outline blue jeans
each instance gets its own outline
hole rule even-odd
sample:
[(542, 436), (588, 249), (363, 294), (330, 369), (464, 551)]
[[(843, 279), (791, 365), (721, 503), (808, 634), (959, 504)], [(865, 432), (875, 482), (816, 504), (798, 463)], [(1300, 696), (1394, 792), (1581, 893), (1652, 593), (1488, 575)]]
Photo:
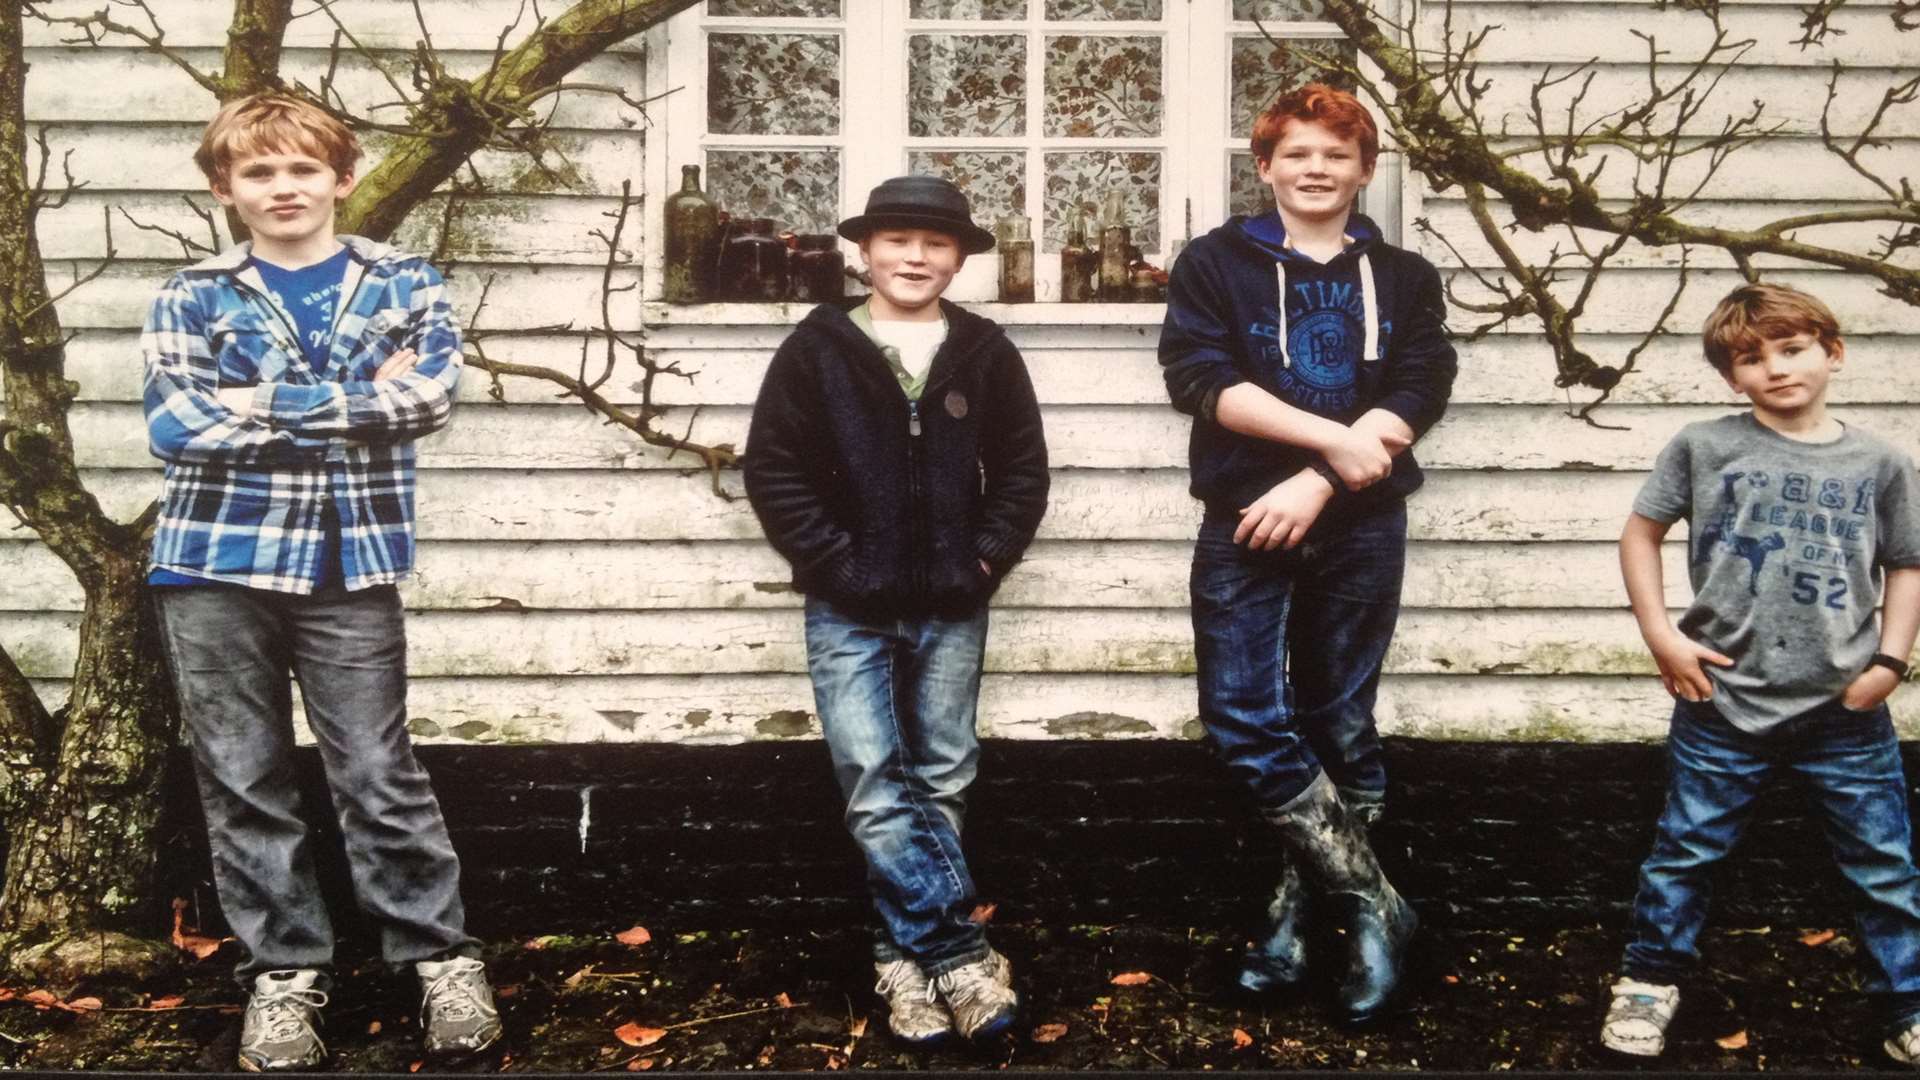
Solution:
[(976, 710), (987, 625), (986, 608), (967, 618), (870, 619), (853, 615), (819, 598), (807, 599), (804, 630), (815, 699), (838, 784), (846, 800), (845, 824), (865, 858), (871, 895), (885, 934), (876, 941), (875, 957), (884, 961), (908, 955), (930, 976), (985, 958), (988, 951), (983, 927), (971, 921), (977, 895), (961, 846), (965, 793), (977, 770)]
[(297, 678), (344, 840), (356, 900), (379, 923), (383, 958), (397, 966), (452, 953), (478, 956), (478, 943), (465, 933), (457, 860), (429, 778), (415, 757), (405, 726), (406, 646), (401, 600), (391, 585), (351, 593), (335, 587), (304, 597), (236, 587), (196, 586), (156, 589), (164, 640), (192, 750), (222, 912), (247, 953), (235, 971), (244, 986), (263, 971), (295, 968), (328, 969), (333, 961), (334, 935), (316, 877), (308, 825), (302, 816), (295, 772), (290, 675)]
[(1406, 550), (1406, 516), (1404, 504), (1366, 517), (1313, 530), (1302, 544), (1289, 551), (1254, 551), (1231, 541), (1238, 520), (1210, 513), (1196, 539), (1191, 578), (1200, 716), (1215, 752), (1264, 809), (1279, 808), (1304, 791), (1324, 769), (1340, 787), (1385, 791), (1385, 762), (1373, 712), (1383, 660), (1397, 622)]
[(1920, 874), (1913, 863), (1907, 797), (1898, 743), (1885, 705), (1864, 713), (1844, 709), (1837, 701), (1796, 716), (1761, 737), (1734, 728), (1710, 703), (1676, 702), (1669, 739), (1670, 788), (1651, 854), (1643, 864), (1623, 968), (1630, 977), (1671, 985), (1698, 962), (1697, 938), (1707, 915), (1711, 869), (1741, 839), (1764, 781), (1780, 769), (1795, 772), (1811, 789), (1836, 864), (1855, 889), (1857, 926), (1875, 968), (1866, 986), (1889, 1020), (1920, 1015)]

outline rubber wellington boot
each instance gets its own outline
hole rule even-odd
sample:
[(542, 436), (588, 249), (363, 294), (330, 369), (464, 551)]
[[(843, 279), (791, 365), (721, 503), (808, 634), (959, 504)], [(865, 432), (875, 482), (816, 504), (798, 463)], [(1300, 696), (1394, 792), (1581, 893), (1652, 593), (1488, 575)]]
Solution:
[(1235, 982), (1242, 991), (1257, 995), (1281, 993), (1298, 987), (1305, 978), (1307, 961), (1305, 935), (1309, 898), (1306, 887), (1293, 860), (1290, 856), (1267, 908), (1266, 934), (1253, 944), (1243, 957)]
[(1344, 805), (1332, 784), (1323, 773), (1304, 793), (1267, 815), (1301, 866), (1304, 879), (1323, 893), (1346, 931), (1346, 966), (1335, 997), (1342, 1020), (1360, 1025), (1381, 1018), (1393, 1008), (1408, 945), (1418, 925), (1417, 915), (1385, 878), (1358, 817)]

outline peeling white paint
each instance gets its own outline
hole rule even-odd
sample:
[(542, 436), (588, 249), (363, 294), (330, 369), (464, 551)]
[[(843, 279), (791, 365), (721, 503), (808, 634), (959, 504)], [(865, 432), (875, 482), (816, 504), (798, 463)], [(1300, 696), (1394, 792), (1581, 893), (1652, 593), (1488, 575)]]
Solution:
[(578, 829), (581, 853), (585, 855), (587, 848), (591, 817), (591, 799), (592, 785), (582, 787), (580, 794), (581, 804), (581, 813)]

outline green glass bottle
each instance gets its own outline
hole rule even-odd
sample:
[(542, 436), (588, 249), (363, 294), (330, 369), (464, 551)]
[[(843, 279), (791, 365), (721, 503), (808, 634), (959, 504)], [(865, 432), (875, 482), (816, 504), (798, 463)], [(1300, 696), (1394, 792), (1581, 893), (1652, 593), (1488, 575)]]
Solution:
[(664, 202), (664, 299), (671, 303), (698, 303), (712, 299), (712, 284), (718, 252), (719, 227), (717, 206), (700, 189), (700, 166), (687, 164), (683, 169), (683, 187)]

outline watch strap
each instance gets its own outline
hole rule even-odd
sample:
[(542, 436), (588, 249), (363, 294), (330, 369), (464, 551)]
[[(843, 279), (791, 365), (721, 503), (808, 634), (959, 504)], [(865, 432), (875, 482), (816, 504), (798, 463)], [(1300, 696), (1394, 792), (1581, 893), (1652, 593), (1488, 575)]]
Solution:
[(1874, 653), (1868, 663), (1867, 667), (1878, 666), (1885, 667), (1893, 671), (1902, 679), (1906, 678), (1909, 672), (1909, 665), (1906, 661), (1886, 653)]

